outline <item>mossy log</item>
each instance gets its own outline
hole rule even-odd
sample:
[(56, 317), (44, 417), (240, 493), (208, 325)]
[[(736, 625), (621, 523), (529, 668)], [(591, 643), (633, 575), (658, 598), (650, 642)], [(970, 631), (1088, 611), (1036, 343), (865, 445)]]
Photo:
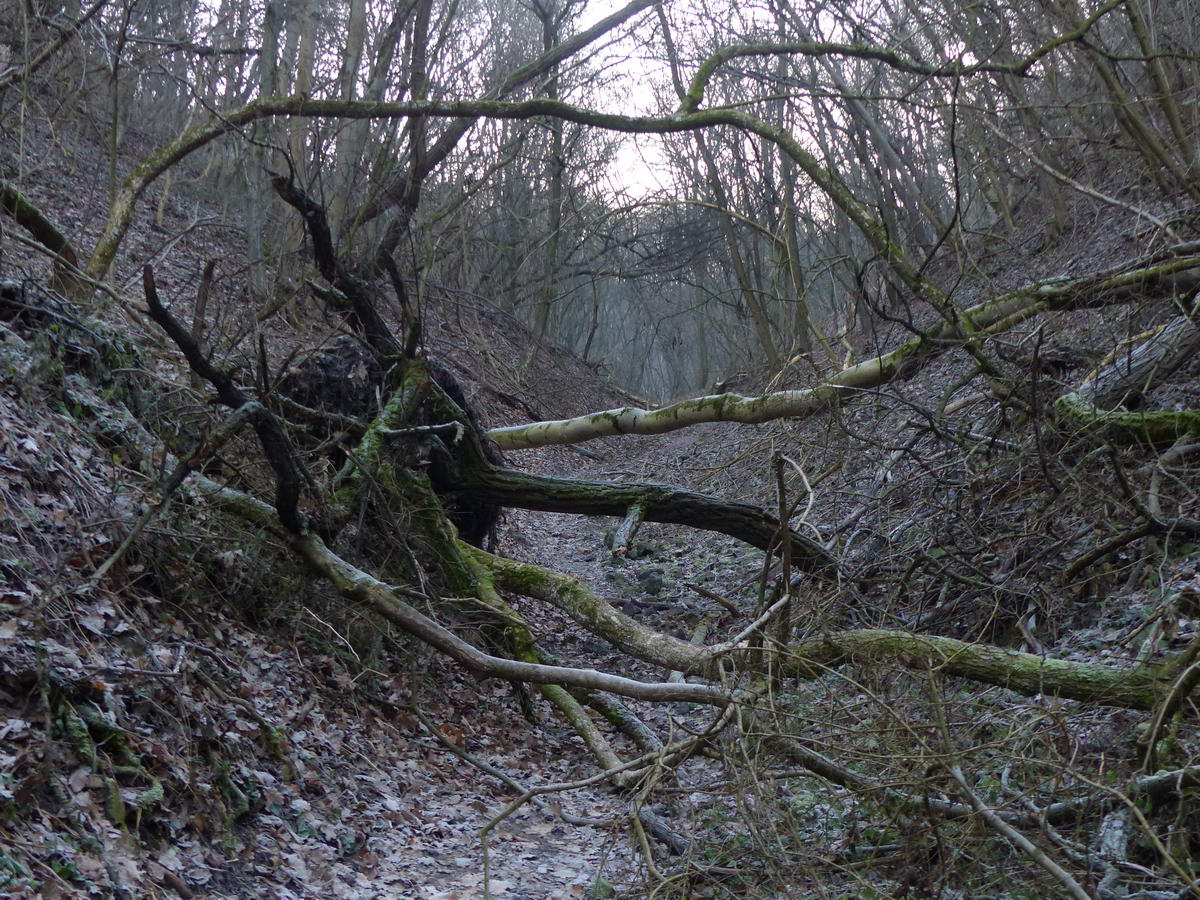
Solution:
[(579, 580), (532, 564), (517, 562), (464, 545), (476, 563), (491, 574), (498, 586), (513, 593), (545, 601), (564, 611), (591, 633), (602, 638), (629, 655), (665, 669), (710, 677), (715, 675), (713, 650), (654, 630), (618, 610)]
[(1158, 447), (1169, 446), (1185, 436), (1200, 434), (1200, 410), (1161, 410), (1137, 411), (1101, 409), (1083, 400), (1074, 392), (1056, 399), (1054, 409), (1062, 418), (1114, 441), (1129, 443), (1143, 442)]
[[(1173, 664), (1116, 668), (1090, 663), (1058, 659), (950, 638), (879, 629), (833, 632), (812, 640), (791, 644), (783, 655), (782, 669), (788, 676), (808, 679), (822, 676), (835, 667), (851, 664), (894, 666), (919, 672), (931, 671), (1002, 687), (1027, 695), (1043, 694), (1133, 709), (1150, 709), (1161, 701), (1177, 673)], [(631, 655), (661, 667), (694, 673), (708, 674), (717, 655), (726, 655), (734, 663), (745, 663), (751, 657), (725, 645), (704, 647), (654, 631), (615, 609), (575, 579), (531, 565), (500, 558), (469, 547), (473, 558), (493, 571), (499, 587), (552, 603), (589, 630)]]
[(782, 669), (791, 676), (805, 678), (818, 677), (830, 668), (853, 662), (864, 665), (894, 665), (919, 672), (932, 670), (943, 674), (994, 685), (1030, 696), (1041, 694), (1132, 709), (1151, 710), (1166, 694), (1176, 673), (1169, 663), (1162, 666), (1138, 665), (1116, 668), (1096, 664), (1058, 659), (945, 637), (876, 629), (835, 632), (789, 647)]
[(1169, 445), (1188, 434), (1200, 434), (1200, 410), (1144, 410), (1121, 408), (1164, 381), (1200, 349), (1200, 330), (1193, 318), (1196, 313), (1193, 296), (1183, 305), (1187, 313), (1144, 336), (1143, 340), (1126, 352), (1116, 354), (1088, 376), (1077, 389), (1056, 399), (1054, 408), (1060, 418), (1115, 440), (1143, 441), (1156, 446)]
[[(1006, 688), (1029, 696), (1041, 694), (1132, 709), (1150, 710), (1165, 697), (1178, 673), (1172, 663), (1114, 668), (1091, 663), (1057, 659), (943, 637), (884, 630), (858, 630), (833, 633), (789, 646), (782, 656), (781, 674), (804, 679), (819, 678), (834, 668), (851, 663), (938, 673)], [(347, 601), (369, 609), (478, 674), (537, 684), (554, 684), (603, 691), (649, 701), (683, 701), (722, 706), (743, 698), (740, 692), (729, 693), (709, 684), (638, 681), (593, 670), (524, 662), (486, 654), (425, 615), (407, 601), (405, 588), (389, 585), (336, 555), (317, 534), (289, 532), (268, 504), (197, 474), (196, 478), (209, 501), (278, 535), (318, 574), (331, 582)], [(716, 648), (678, 643), (694, 648), (695, 659), (654, 659), (663, 669), (701, 670)], [(555, 597), (555, 585), (546, 581), (544, 597)]]

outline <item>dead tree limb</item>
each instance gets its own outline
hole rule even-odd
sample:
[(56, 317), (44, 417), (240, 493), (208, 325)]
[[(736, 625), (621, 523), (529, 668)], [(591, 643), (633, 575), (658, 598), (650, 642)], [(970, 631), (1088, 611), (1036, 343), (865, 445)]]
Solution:
[(614, 532), (611, 551), (614, 557), (622, 557), (628, 552), (643, 521), (645, 513), (643, 502), (636, 502), (628, 508), (623, 519)]
[(297, 210), (303, 219), (313, 244), (313, 253), (317, 268), (337, 294), (345, 298), (352, 324), (381, 361), (401, 357), (402, 348), (377, 310), (370, 296), (371, 288), (346, 268), (338, 259), (333, 244), (325, 208), (310, 197), (291, 180), (275, 173), (271, 178), (271, 185), (280, 198)]
[(828, 410), (866, 390), (913, 377), (928, 360), (965, 342), (1000, 333), (1040, 313), (1055, 310), (1096, 307), (1143, 297), (1148, 291), (1168, 295), (1174, 291), (1191, 290), (1200, 280), (1200, 242), (1177, 245), (1155, 254), (1130, 261), (1103, 272), (1074, 278), (1056, 278), (1034, 283), (961, 311), (957, 317), (972, 324), (972, 333), (964, 338), (956, 322), (942, 322), (920, 336), (888, 352), (852, 365), (812, 388), (774, 392), (753, 398), (727, 393), (686, 400), (658, 409), (622, 407), (571, 418), (492, 429), (488, 435), (504, 450), (580, 442), (600, 437), (628, 434), (660, 434), (707, 422), (761, 423), (781, 418), (806, 418)]
[(387, 584), (353, 565), (335, 553), (314, 533), (299, 534), (284, 526), (274, 509), (262, 501), (234, 489), (223, 486), (197, 473), (195, 478), (208, 502), (271, 531), (284, 540), (319, 575), (327, 579), (344, 598), (355, 604), (374, 611), (403, 630), (447, 655), (477, 675), (538, 684), (551, 684), (605, 691), (622, 696), (656, 702), (683, 701), (723, 707), (736, 698), (711, 685), (642, 682), (594, 670), (536, 664), (490, 655), (472, 645), (419, 611), (405, 599), (406, 589)]
[[(305, 529), (305, 522), (299, 510), (299, 498), (308, 480), (283, 429), (269, 411), (256, 404), (257, 408), (252, 418), (255, 430), (276, 479), (276, 508), (280, 521), (292, 532), (299, 533)], [(213, 385), (221, 402), (234, 410), (244, 407), (253, 400), (238, 388), (229, 374), (217, 368), (203, 353), (190, 334), (161, 303), (156, 288), (152, 267), (146, 264), (143, 268), (143, 286), (150, 316), (178, 346), (193, 371)]]
[(837, 631), (789, 647), (781, 670), (790, 677), (815, 678), (834, 668), (853, 662), (863, 665), (896, 666), (918, 672), (934, 669), (942, 674), (998, 686), (1029, 696), (1041, 694), (1132, 709), (1151, 710), (1165, 697), (1178, 674), (1169, 661), (1161, 666), (1143, 665), (1116, 667), (1059, 659), (946, 637), (878, 629)]
[(71, 242), (47, 216), (8, 181), (0, 179), (0, 210), (29, 232), (35, 240), (53, 255), (54, 277), (51, 287), (69, 296), (74, 296), (88, 280), (82, 276), (76, 251)]
[[(493, 501), (505, 506), (552, 512), (625, 517), (631, 508), (640, 507), (644, 521), (683, 525), (724, 534), (768, 552), (777, 552), (780, 528), (776, 518), (759, 507), (657, 483), (616, 483), (539, 476), (488, 465), (470, 469), (458, 469), (459, 475), (445, 478), (449, 493)], [(812, 538), (792, 530), (793, 549), (802, 565), (811, 572), (831, 576), (836, 575), (837, 565), (831, 554)]]

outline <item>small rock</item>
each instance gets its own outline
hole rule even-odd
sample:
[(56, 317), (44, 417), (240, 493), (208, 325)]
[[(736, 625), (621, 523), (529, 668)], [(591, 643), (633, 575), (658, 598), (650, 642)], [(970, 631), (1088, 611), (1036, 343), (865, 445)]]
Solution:
[(640, 559), (654, 555), (658, 548), (654, 544), (639, 542), (633, 544), (627, 551), (626, 556), (631, 559)]
[(652, 568), (639, 571), (636, 576), (639, 583), (644, 591), (652, 596), (658, 595), (664, 588), (666, 583), (663, 570), (659, 568)]

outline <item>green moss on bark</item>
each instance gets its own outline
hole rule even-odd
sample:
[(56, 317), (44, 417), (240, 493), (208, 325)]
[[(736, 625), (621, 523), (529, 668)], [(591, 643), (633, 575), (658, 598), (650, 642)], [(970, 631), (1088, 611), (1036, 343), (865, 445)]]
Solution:
[(1082, 400), (1077, 394), (1071, 393), (1057, 398), (1054, 409), (1064, 420), (1092, 431), (1105, 438), (1122, 442), (1143, 442), (1156, 446), (1169, 446), (1183, 437), (1200, 433), (1200, 411), (1192, 410), (1173, 411), (1169, 410), (1147, 411), (1107, 410), (1100, 409)]

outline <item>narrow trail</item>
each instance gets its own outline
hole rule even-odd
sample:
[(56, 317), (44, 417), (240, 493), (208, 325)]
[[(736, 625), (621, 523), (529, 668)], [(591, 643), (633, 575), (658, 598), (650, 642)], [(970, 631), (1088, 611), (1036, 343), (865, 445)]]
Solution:
[[(689, 584), (728, 594), (753, 593), (763, 554), (729, 538), (675, 526), (644, 524), (630, 558), (615, 559), (605, 542), (617, 520), (509, 509), (501, 535), (501, 553), (549, 567), (581, 579), (610, 603), (649, 625), (687, 639), (702, 620), (719, 630), (728, 617), (720, 605), (689, 588)], [(527, 806), (496, 831), (491, 857), (492, 873), (504, 896), (538, 898), (579, 896), (585, 880), (601, 877), (618, 889), (635, 890), (639, 880), (629, 830), (570, 827)], [(592, 460), (578, 454), (559, 454), (552, 474), (585, 478), (610, 477), (679, 483), (687, 460), (703, 455), (706, 465), (691, 470), (696, 482), (711, 480), (709, 468), (725, 450), (719, 445), (719, 426), (676, 433), (653, 441), (607, 441), (603, 460)], [(628, 671), (629, 658), (585, 632), (559, 612), (527, 599), (517, 604), (538, 630), (537, 638), (551, 650), (601, 669), (643, 677), (666, 678), (666, 672)], [(544, 703), (537, 703), (543, 722), (537, 729), (514, 718), (510, 736), (536, 741), (543, 752), (556, 747), (562, 755), (547, 753), (537, 767), (520, 772), (532, 784), (598, 772), (579, 739), (559, 724)], [(477, 847), (461, 847), (449, 859), (459, 870), (439, 868), (437, 881), (424, 888), (429, 897), (473, 897), (480, 886), (481, 859)], [(600, 787), (567, 792), (552, 800), (574, 815), (607, 817), (627, 814), (627, 805), (612, 791)], [(669, 716), (682, 714), (692, 728), (699, 722), (685, 712), (643, 707), (637, 711), (664, 734), (672, 727)], [(618, 735), (612, 738), (619, 752), (635, 753)]]
[[(553, 568), (587, 582), (603, 597), (637, 619), (685, 638), (719, 606), (686, 586), (698, 583), (714, 590), (730, 590), (754, 575), (762, 554), (721, 536), (673, 526), (643, 525), (632, 558), (615, 559), (604, 543), (616, 520), (508, 510), (500, 537), (500, 552)], [(602, 786), (572, 790), (546, 798), (566, 813), (615, 822), (615, 827), (571, 826), (528, 804), (495, 829), (490, 841), (491, 890), (494, 895), (524, 899), (583, 896), (600, 879), (631, 897), (640, 880), (629, 829), (624, 825), (628, 804), (613, 791)], [(405, 802), (407, 808), (422, 807), (428, 820), (442, 820), (451, 824), (432, 833), (412, 835), (400, 849), (428, 867), (422, 898), (468, 898), (482, 896), (482, 849), (475, 834), (514, 794), (467, 763), (448, 754), (429, 754), (424, 762), (439, 774)], [(498, 689), (494, 696), (497, 709), (470, 718), (478, 734), (467, 739), (467, 749), (530, 786), (587, 777), (598, 770), (577, 736), (557, 720), (545, 701), (534, 701), (541, 721), (537, 726), (521, 719), (510, 692)], [(588, 460), (583, 454), (557, 453), (552, 466), (554, 474), (586, 478), (618, 474), (639, 480), (674, 480), (680, 473), (678, 461), (712, 445), (713, 435), (700, 428), (660, 438), (651, 448), (643, 442), (608, 441), (603, 460)], [(550, 650), (622, 674), (666, 676), (667, 673), (624, 673), (612, 666), (629, 664), (616, 649), (584, 633), (560, 613), (525, 599), (517, 602)], [(665, 710), (639, 710), (657, 726), (669, 727)], [(464, 795), (460, 780), (470, 778), (473, 794)], [(614, 737), (618, 750), (633, 753)]]

